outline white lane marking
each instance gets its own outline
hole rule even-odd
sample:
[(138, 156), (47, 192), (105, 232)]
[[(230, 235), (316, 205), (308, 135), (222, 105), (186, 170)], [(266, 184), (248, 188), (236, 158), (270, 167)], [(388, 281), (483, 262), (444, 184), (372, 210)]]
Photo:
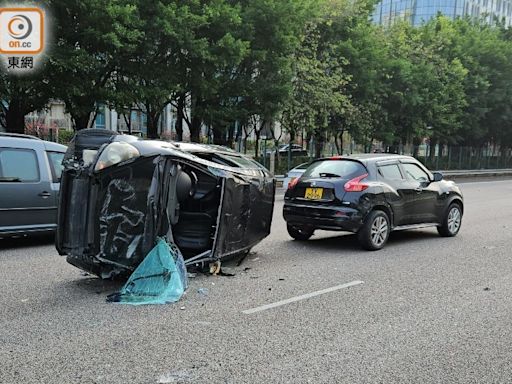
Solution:
[(321, 290), (298, 296), (277, 302), (246, 310), (242, 311), (245, 314), (252, 314), (277, 307), (307, 299), (321, 295), (339, 290), (358, 285), (365, 283), (362, 281), (355, 281), (336, 286)]

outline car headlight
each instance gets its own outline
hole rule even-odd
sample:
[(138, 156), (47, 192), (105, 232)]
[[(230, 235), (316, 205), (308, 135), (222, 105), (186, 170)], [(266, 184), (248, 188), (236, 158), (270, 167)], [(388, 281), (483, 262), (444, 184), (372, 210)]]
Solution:
[(98, 171), (133, 158), (139, 157), (140, 155), (139, 151), (136, 148), (129, 144), (124, 142), (113, 142), (106, 147), (102, 152), (99, 157), (94, 170)]

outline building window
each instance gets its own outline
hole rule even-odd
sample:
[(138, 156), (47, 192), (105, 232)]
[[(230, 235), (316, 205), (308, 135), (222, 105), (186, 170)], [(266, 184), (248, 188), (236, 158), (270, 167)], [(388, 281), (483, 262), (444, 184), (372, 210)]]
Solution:
[(100, 106), (99, 108), (98, 106), (98, 111), (96, 117), (95, 124), (96, 128), (106, 129), (105, 114), (105, 110), (104, 106)]

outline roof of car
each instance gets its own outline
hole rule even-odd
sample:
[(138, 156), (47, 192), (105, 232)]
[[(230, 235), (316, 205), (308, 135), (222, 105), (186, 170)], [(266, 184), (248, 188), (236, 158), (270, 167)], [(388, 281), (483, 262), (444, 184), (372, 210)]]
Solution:
[(6, 137), (13, 138), (24, 139), (41, 140), (41, 139), (35, 136), (23, 134), (15, 133), (4, 132), (0, 132), (0, 137)]
[(340, 158), (344, 158), (358, 160), (363, 161), (368, 163), (373, 162), (400, 159), (405, 160), (409, 160), (413, 159), (412, 157), (403, 155), (386, 153), (366, 153), (364, 154), (353, 154), (345, 156), (340, 156)]
[(2, 145), (10, 147), (30, 148), (34, 149), (36, 148), (40, 148), (48, 151), (65, 152), (67, 148), (66, 146), (54, 142), (48, 141), (43, 140), (35, 136), (21, 134), (9, 133), (0, 133), (0, 140), (3, 144)]
[[(126, 135), (115, 135), (115, 140), (127, 142), (136, 148), (141, 155), (170, 154), (187, 157), (198, 157), (203, 161), (211, 161), (208, 157), (214, 154), (229, 157), (231, 162), (238, 163), (242, 161), (245, 167), (250, 166), (257, 168), (264, 167), (260, 165), (255, 161), (249, 158), (245, 155), (227, 147), (210, 144), (204, 144), (184, 142), (179, 142), (159, 140), (147, 140), (132, 136)], [(236, 160), (238, 158), (245, 160)], [(215, 165), (218, 163), (214, 161)]]
[[(152, 151), (171, 148), (179, 151), (193, 154), (200, 153), (218, 153), (238, 156), (242, 154), (224, 146), (209, 144), (204, 144), (184, 142), (178, 142), (158, 140), (147, 140), (138, 138), (130, 143), (139, 149), (143, 153), (149, 153)], [(119, 135), (118, 138), (124, 141), (129, 137), (134, 138), (126, 135)]]
[(211, 144), (201, 144), (197, 143), (179, 142), (172, 142), (172, 144), (176, 146), (180, 149), (184, 151), (193, 153), (202, 152), (202, 153), (209, 152), (223, 152), (233, 154), (239, 154), (239, 153), (227, 147)]

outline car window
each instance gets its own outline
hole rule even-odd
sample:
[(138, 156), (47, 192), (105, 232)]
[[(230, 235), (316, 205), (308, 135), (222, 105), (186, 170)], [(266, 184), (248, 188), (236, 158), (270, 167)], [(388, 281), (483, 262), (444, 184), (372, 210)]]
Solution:
[(256, 167), (257, 168), (262, 170), (267, 173), (269, 172), (267, 168), (260, 163), (259, 163), (256, 161), (251, 159), (251, 161)]
[(234, 155), (223, 153), (195, 153), (195, 155), (199, 157), (213, 162), (231, 167), (238, 168), (258, 168), (260, 167), (264, 169), (264, 167), (252, 160), (248, 158), (241, 156)]
[(367, 173), (366, 168), (360, 163), (356, 161), (344, 160), (323, 160), (312, 163), (303, 174), (303, 178), (312, 177), (341, 177), (350, 179)]
[(222, 153), (223, 154), (218, 154), (217, 156), (223, 159), (228, 161), (230, 167), (241, 168), (257, 168), (256, 162), (252, 160), (242, 156), (235, 156)]
[(410, 178), (420, 182), (424, 182), (429, 181), (429, 177), (428, 174), (415, 164), (409, 163), (403, 163), (402, 166), (408, 178)]
[(401, 180), (403, 179), (399, 166), (396, 164), (392, 164), (388, 165), (384, 165), (379, 167), (379, 170), (384, 179), (395, 180)]
[(16, 181), (27, 182), (36, 182), (40, 180), (38, 161), (35, 151), (26, 149), (16, 149), (7, 148), (3, 149), (0, 149), (0, 179), (12, 179)]
[(234, 167), (247, 168), (256, 168), (254, 162), (247, 158), (240, 156), (235, 156), (224, 154), (220, 155), (220, 156), (227, 159), (231, 162), (235, 164)]
[(47, 154), (50, 165), (53, 181), (54, 183), (60, 182), (61, 177), (63, 168), (63, 166), (62, 162), (64, 157), (64, 153), (58, 152), (47, 152)]

